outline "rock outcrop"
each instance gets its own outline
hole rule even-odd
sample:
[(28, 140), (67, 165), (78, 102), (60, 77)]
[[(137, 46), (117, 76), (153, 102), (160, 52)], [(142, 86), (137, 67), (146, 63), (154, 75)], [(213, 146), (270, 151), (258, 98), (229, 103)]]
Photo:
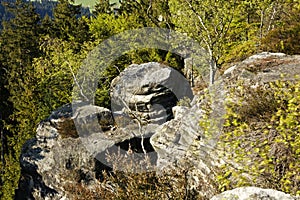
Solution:
[[(22, 154), (20, 159), (22, 175), (19, 184), (19, 188), (16, 193), (16, 199), (68, 199), (64, 191), (64, 187), (67, 183), (72, 184), (71, 180), (79, 182), (84, 182), (91, 186), (98, 183), (95, 170), (96, 166), (95, 160), (87, 150), (78, 136), (72, 117), (73, 115), (71, 104), (60, 108), (53, 112), (48, 119), (41, 122), (38, 127), (36, 137), (26, 142), (23, 147)], [(100, 112), (96, 114), (102, 114)]]
[[(226, 95), (231, 88), (235, 87), (238, 82), (242, 80), (243, 83), (251, 87), (256, 87), (265, 83), (277, 80), (294, 80), (298, 78), (294, 75), (300, 74), (300, 56), (289, 56), (279, 53), (262, 53), (251, 57), (240, 63), (228, 69), (216, 82), (213, 87), (208, 88), (211, 99), (212, 112), (208, 118), (214, 119), (214, 132), (215, 134), (206, 139), (204, 135), (204, 130), (200, 128), (199, 123), (203, 118), (205, 113), (202, 109), (208, 98), (201, 101), (196, 98), (193, 100), (191, 108), (187, 108), (183, 109), (175, 108), (175, 110), (181, 110), (178, 116), (175, 115), (175, 119), (165, 123), (158, 128), (156, 132), (151, 138), (150, 142), (158, 155), (157, 165), (161, 168), (167, 168), (171, 166), (184, 166), (189, 168), (192, 174), (198, 174), (195, 176), (191, 175), (190, 181), (191, 187), (196, 187), (207, 180), (214, 179), (211, 175), (215, 168), (226, 162), (232, 163), (235, 161), (222, 159), (223, 152), (214, 151), (215, 145), (218, 140), (224, 120), (225, 109), (224, 102), (225, 104)], [(203, 190), (203, 196), (210, 197), (214, 193), (216, 188), (211, 185)], [(181, 111), (184, 110), (184, 115)]]
[(134, 118), (137, 116), (147, 123), (161, 124), (173, 118), (172, 107), (175, 107), (177, 101), (185, 97), (192, 99), (193, 95), (189, 82), (186, 80), (182, 74), (175, 70), (162, 64), (156, 63), (145, 63), (147, 64), (136, 65), (132, 65), (125, 69), (117, 78), (112, 81), (111, 88), (112, 106), (113, 112), (121, 112), (131, 114), (129, 117)]
[[(267, 82), (278, 80), (296, 79), (295, 75), (300, 74), (300, 56), (289, 56), (279, 53), (263, 53), (251, 57), (248, 59), (232, 67), (225, 71), (224, 75), (219, 78), (213, 87), (210, 87), (209, 91), (210, 95), (213, 95), (212, 104), (214, 112), (210, 115), (219, 120), (219, 124), (216, 126), (222, 128), (222, 117), (225, 112), (224, 107), (224, 102), (229, 88), (235, 86), (235, 84), (238, 80), (242, 80), (246, 83), (254, 87), (261, 85)], [(196, 97), (192, 103), (191, 108), (174, 108), (174, 111), (180, 110), (179, 114), (172, 120), (163, 124), (151, 138), (151, 142), (158, 154), (159, 159), (157, 164), (164, 163), (170, 163), (175, 160), (186, 160), (190, 158), (183, 156), (188, 153), (187, 149), (191, 146), (193, 142), (200, 141), (204, 139), (199, 123), (203, 116), (204, 112), (201, 108), (203, 101), (199, 101)], [(204, 141), (208, 144), (214, 144), (213, 140), (209, 141)], [(216, 135), (211, 139), (218, 139), (218, 135)], [(200, 156), (198, 159), (203, 160)]]
[(258, 54), (250, 57), (242, 62), (235, 65), (227, 69), (221, 79), (222, 81), (227, 79), (232, 80), (244, 79), (243, 80), (254, 86), (261, 84), (278, 80), (293, 80), (297, 79), (300, 72), (299, 61), (300, 63), (300, 56), (296, 55), (294, 56), (290, 56), (280, 53), (273, 53), (263, 52), (265, 53)]
[(278, 191), (270, 189), (265, 189), (254, 187), (240, 187), (242, 188), (237, 188), (232, 190), (226, 191), (222, 193), (211, 198), (211, 200), (261, 200), (299, 200), (300, 198), (300, 197), (294, 197), (288, 194)]
[[(134, 128), (127, 129), (119, 128), (115, 130), (107, 129), (113, 127), (114, 123), (112, 114), (108, 109), (90, 105), (80, 105), (76, 111), (73, 111), (71, 104), (59, 108), (51, 114), (49, 118), (41, 122), (38, 127), (36, 137), (28, 141), (24, 144), (20, 161), (22, 173), (15, 199), (21, 200), (26, 199), (34, 199), (38, 200), (47, 199), (71, 199), (65, 191), (65, 187), (79, 183), (83, 183), (88, 187), (92, 188), (100, 185), (99, 179), (101, 178), (103, 170), (110, 171), (109, 164), (105, 162), (104, 154), (108, 151), (113, 153), (119, 150), (119, 146), (123, 151), (127, 151), (130, 145), (133, 151), (141, 151), (141, 140), (135, 136), (140, 132)], [(148, 152), (153, 151), (149, 142), (146, 141), (144, 147)], [(147, 135), (152, 129), (148, 128), (145, 132)]]
[[(300, 73), (300, 56), (290, 56), (279, 54), (262, 53), (254, 56), (226, 70), (213, 87), (207, 88), (210, 95), (202, 98), (196, 96), (189, 105), (181, 106), (176, 106), (177, 101), (186, 97), (193, 99), (192, 91), (187, 81), (182, 78), (181, 74), (175, 72), (169, 68), (158, 63), (150, 63), (139, 65), (133, 65), (124, 70), (111, 84), (112, 106), (112, 111), (92, 105), (73, 105), (74, 112), (71, 105), (65, 106), (52, 113), (52, 115), (38, 126), (36, 137), (25, 143), (20, 160), (21, 164), (22, 174), (17, 192), (16, 199), (70, 199), (64, 188), (65, 184), (75, 184), (74, 180), (85, 183), (90, 189), (100, 184), (101, 170), (111, 170), (110, 166), (105, 162), (104, 155), (106, 151), (116, 151), (121, 148), (125, 153), (129, 148), (137, 153), (152, 153), (152, 163), (159, 169), (188, 167), (187, 179), (188, 189), (195, 190), (208, 199), (215, 195), (218, 187), (214, 184), (214, 168), (225, 162), (220, 157), (219, 152), (214, 151), (224, 120), (225, 108), (224, 104), (226, 95), (235, 82), (242, 80), (251, 87), (256, 87), (270, 81), (274, 81), (282, 78), (292, 80), (296, 79), (295, 75)], [(252, 197), (258, 199), (295, 199), (280, 192), (255, 188), (240, 188), (214, 197), (211, 200), (225, 199), (243, 199)], [(215, 135), (208, 137), (204, 136), (204, 131), (199, 124), (206, 117), (213, 118), (215, 122), (214, 127)], [(214, 112), (208, 114), (202, 108), (208, 102)], [(283, 198), (272, 197), (277, 194)], [(77, 177), (71, 180), (70, 175)]]

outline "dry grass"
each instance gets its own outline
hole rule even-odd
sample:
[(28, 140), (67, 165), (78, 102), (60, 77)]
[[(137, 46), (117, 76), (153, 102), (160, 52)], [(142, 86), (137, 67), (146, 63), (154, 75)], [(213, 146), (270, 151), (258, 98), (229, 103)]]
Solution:
[[(176, 169), (160, 171), (156, 171), (147, 158), (147, 157), (143, 160), (137, 159), (129, 153), (125, 155), (115, 154), (107, 154), (107, 158), (108, 162), (111, 162), (114, 169), (110, 172), (102, 171), (103, 179), (93, 188), (83, 183), (71, 184), (65, 184), (64, 188), (72, 199), (78, 200), (89, 199), (99, 199), (103, 200), (120, 199), (128, 200), (145, 199), (176, 199), (180, 200), (185, 199), (208, 199), (203, 197), (195, 190), (189, 190), (187, 174), (189, 169)], [(145, 168), (152, 169), (145, 172)]]

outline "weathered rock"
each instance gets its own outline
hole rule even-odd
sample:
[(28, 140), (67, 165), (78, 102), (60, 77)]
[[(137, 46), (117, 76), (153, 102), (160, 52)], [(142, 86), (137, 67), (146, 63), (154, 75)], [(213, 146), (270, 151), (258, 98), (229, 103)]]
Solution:
[(172, 108), (173, 115), (175, 120), (178, 119), (179, 119), (185, 116), (185, 115), (189, 110), (189, 108), (185, 106), (176, 106)]
[[(141, 142), (141, 137), (145, 138), (144, 148), (148, 153), (155, 151), (152, 161), (161, 169), (167, 169), (171, 167), (187, 168), (188, 188), (201, 193), (204, 198), (210, 198), (216, 194), (217, 188), (215, 184), (214, 169), (224, 162), (214, 147), (219, 138), (219, 131), (223, 124), (223, 116), (225, 112), (224, 105), (228, 88), (232, 88), (237, 81), (242, 80), (247, 84), (254, 87), (274, 80), (283, 79), (281, 75), (285, 74), (284, 79), (296, 80), (295, 75), (300, 73), (300, 56), (289, 56), (282, 54), (263, 53), (252, 57), (230, 68), (218, 79), (213, 87), (208, 88), (210, 95), (203, 98), (195, 97), (189, 106), (175, 106), (177, 101), (185, 96), (192, 97), (190, 87), (182, 77), (163, 65), (156, 63), (149, 63), (141, 65), (133, 65), (129, 67), (117, 78), (113, 81), (111, 89), (113, 113), (107, 109), (89, 105), (75, 105), (76, 110), (73, 114), (72, 105), (67, 105), (53, 112), (51, 116), (39, 125), (35, 139), (30, 140), (24, 145), (21, 157), (22, 174), (17, 192), (16, 199), (66, 199), (70, 198), (63, 188), (64, 183), (77, 184), (73, 181), (83, 182), (90, 187), (100, 184), (98, 180), (99, 170), (106, 169), (102, 162), (96, 161), (94, 157), (102, 161), (106, 151), (116, 151), (119, 147), (126, 152), (130, 146), (135, 153), (143, 153)], [(233, 195), (242, 194), (237, 197), (242, 199), (244, 194), (263, 199), (270, 194), (269, 190), (245, 188), (234, 190)], [(210, 137), (204, 136), (204, 131), (199, 125), (202, 120), (208, 120), (204, 117), (215, 120), (213, 133)], [(208, 115), (203, 107), (208, 103), (214, 111)], [(79, 178), (71, 180), (71, 173)], [(272, 190), (271, 194), (284, 195)], [(225, 195), (219, 197), (228, 199)], [(226, 195), (231, 191), (221, 194)], [(136, 120), (139, 123), (131, 123)]]
[(36, 138), (27, 141), (23, 148), (20, 160), (21, 166), (21, 178), (19, 184), (19, 188), (16, 193), (16, 199), (68, 199), (64, 187), (66, 183), (77, 184), (73, 181), (83, 182), (91, 186), (97, 183), (95, 168), (95, 160), (87, 150), (78, 136), (72, 117), (73, 113), (71, 103), (58, 109), (51, 114), (49, 118), (40, 123), (37, 129)]
[(148, 123), (161, 124), (173, 118), (172, 109), (176, 104), (176, 102), (184, 97), (192, 98), (193, 95), (189, 83), (180, 73), (173, 69), (159, 63), (150, 62), (152, 63), (148, 63), (139, 65), (132, 65), (128, 67), (115, 79), (113, 81), (111, 85), (112, 106), (113, 112), (119, 111), (130, 114), (131, 118), (139, 118)]
[[(199, 175), (192, 176), (194, 180), (199, 179), (199, 181), (190, 180), (190, 184), (194, 184), (195, 188), (199, 184), (203, 184), (204, 180), (214, 179), (211, 175), (214, 170), (219, 166), (224, 163), (223, 156), (223, 152), (219, 152), (214, 149), (216, 143), (219, 139), (219, 135), (224, 121), (223, 117), (225, 113), (225, 104), (226, 96), (230, 88), (234, 87), (239, 80), (243, 80), (245, 84), (255, 87), (265, 83), (281, 79), (287, 80), (296, 80), (295, 75), (300, 74), (300, 56), (289, 56), (282, 54), (261, 53), (248, 59), (225, 71), (225, 74), (219, 78), (213, 86), (209, 88), (210, 97), (206, 96), (203, 101), (193, 100), (191, 108), (187, 108), (183, 109), (174, 107), (174, 111), (178, 113), (174, 119), (160, 126), (152, 137), (150, 141), (158, 156), (157, 165), (161, 168), (167, 168), (171, 166), (184, 166), (189, 169), (193, 173)], [(208, 119), (203, 119), (216, 123), (211, 127), (215, 129), (210, 132), (214, 134), (209, 137), (204, 136), (204, 130), (200, 127), (199, 122), (206, 116), (203, 107), (207, 101), (211, 101), (210, 105), (213, 112), (209, 114)], [(206, 197), (210, 197), (216, 190), (212, 183), (211, 186), (199, 191)], [(225, 161), (234, 165), (234, 161), (230, 160)]]
[(110, 110), (106, 108), (89, 105), (85, 105), (87, 106), (81, 106), (77, 108), (73, 118), (76, 119), (76, 124), (78, 125), (77, 129), (82, 125), (86, 124), (93, 125), (93, 123), (95, 127), (100, 127), (102, 131), (110, 130), (114, 124), (114, 119), (112, 114)]
[(24, 145), (20, 161), (21, 161), (21, 177), (19, 185), (19, 189), (16, 193), (16, 199), (60, 199), (66, 196), (64, 191), (63, 184), (67, 182), (73, 172), (80, 174), (80, 169), (84, 169), (88, 172), (87, 176), (87, 180), (77, 180), (80, 181), (85, 181), (92, 182), (97, 180), (93, 179), (95, 175), (94, 170), (94, 161), (90, 154), (82, 144), (79, 138), (71, 138), (59, 139), (59, 135), (57, 129), (51, 126), (49, 122), (45, 122), (39, 125), (37, 133), (37, 138), (30, 140)]
[(221, 80), (231, 79), (232, 80), (235, 78), (245, 80), (254, 85), (257, 84), (261, 84), (277, 80), (294, 80), (296, 77), (295, 76), (300, 74), (300, 66), (299, 68), (300, 56), (298, 55), (290, 56), (280, 53), (272, 53), (265, 52), (252, 56), (245, 60), (225, 70), (224, 74), (221, 78)]
[[(258, 84), (263, 84), (263, 83), (282, 79), (282, 74), (285, 74), (284, 79), (295, 79), (295, 75), (300, 73), (300, 66), (296, 63), (300, 63), (300, 56), (289, 56), (282, 54), (263, 53), (254, 56), (227, 70), (223, 76), (218, 80), (215, 85), (209, 88), (209, 92), (212, 97), (211, 100), (213, 112), (210, 117), (220, 121), (217, 127), (222, 127), (222, 117), (225, 112), (224, 103), (227, 92), (227, 88), (229, 88), (238, 80), (243, 80), (247, 83), (254, 86)], [(203, 101), (194, 100), (191, 108), (178, 107), (174, 107), (174, 111), (178, 113), (176, 118), (162, 125), (157, 131), (155, 135), (151, 138), (151, 142), (157, 152), (160, 152), (159, 155), (158, 165), (160, 162), (171, 163), (167, 160), (177, 160), (187, 153), (187, 149), (196, 139), (203, 140), (204, 138), (199, 123), (203, 116), (204, 112), (201, 107), (205, 101), (208, 101), (208, 97)], [(217, 134), (212, 138), (218, 138)]]
[(232, 190), (226, 191), (222, 193), (211, 198), (211, 200), (225, 200), (223, 199), (230, 200), (299, 200), (300, 198), (300, 197), (294, 197), (290, 195), (276, 190), (270, 189), (265, 189), (254, 187), (240, 187), (242, 188), (237, 188)]
[[(87, 187), (92, 188), (100, 184), (98, 180), (101, 170), (110, 170), (108, 163), (101, 163), (105, 158), (100, 157), (107, 151), (118, 151), (119, 147), (126, 152), (131, 144), (133, 151), (140, 151), (139, 130), (133, 129), (128, 130), (120, 128), (115, 130), (107, 130), (106, 128), (113, 125), (111, 112), (107, 109), (90, 105), (82, 105), (78, 106), (73, 117), (72, 105), (66, 105), (53, 112), (49, 118), (41, 122), (38, 127), (36, 137), (26, 142), (23, 148), (20, 160), (21, 170), (21, 177), (15, 199), (23, 199), (69, 199), (71, 195), (66, 193), (65, 187), (69, 184), (74, 185), (78, 183), (85, 183)], [(144, 133), (152, 135), (157, 125), (154, 125), (152, 129), (150, 125)], [(154, 151), (148, 141), (144, 148), (148, 151)]]
[[(159, 169), (167, 169), (173, 166), (185, 168), (189, 170), (188, 175), (188, 181), (190, 189), (196, 189), (202, 196), (207, 198), (212, 196), (217, 191), (216, 187), (211, 180), (213, 180), (211, 174), (213, 167), (222, 162), (218, 156), (212, 150), (217, 140), (218, 135), (215, 135), (210, 138), (205, 138), (202, 130), (199, 124), (200, 120), (203, 118), (205, 111), (202, 110), (200, 102), (196, 103), (194, 102), (191, 108), (185, 107), (174, 107), (175, 119), (172, 120), (162, 125), (157, 129), (155, 134), (151, 137), (150, 141), (158, 156), (157, 165)], [(221, 101), (217, 101), (222, 99), (223, 91), (216, 93), (216, 98), (212, 105), (215, 107), (217, 112), (211, 114), (216, 120), (219, 119), (219, 124), (216, 124), (217, 127), (221, 126), (223, 121), (222, 117), (225, 111)], [(202, 191), (198, 190), (199, 185), (201, 185)]]

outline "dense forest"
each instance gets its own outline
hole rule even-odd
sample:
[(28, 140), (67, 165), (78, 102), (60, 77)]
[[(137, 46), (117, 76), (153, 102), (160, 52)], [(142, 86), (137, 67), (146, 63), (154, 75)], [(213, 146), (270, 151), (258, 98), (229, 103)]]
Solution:
[[(35, 9), (35, 12), (39, 15), (41, 19), (45, 18), (46, 16), (52, 18), (53, 18), (53, 10), (56, 6), (58, 3), (57, 1), (47, 0), (43, 0), (41, 1), (31, 1)], [(2, 21), (9, 21), (12, 17), (13, 19), (13, 15), (9, 10), (7, 6), (13, 4), (14, 4), (15, 0), (1, 0), (0, 3), (0, 29), (2, 29)], [(90, 9), (86, 7), (81, 7), (80, 14), (82, 16), (90, 16), (91, 14)]]
[[(24, 0), (6, 0), (0, 6), (0, 19), (2, 19), (0, 38), (0, 128), (0, 152), (0, 199), (12, 199), (20, 176), (19, 158), (22, 146), (26, 140), (34, 137), (37, 124), (58, 107), (71, 102), (73, 83), (73, 74), (78, 70), (82, 61), (93, 48), (109, 37), (126, 30), (144, 27), (155, 27), (172, 29), (186, 34), (196, 40), (209, 54), (211, 59), (215, 61), (215, 70), (221, 71), (231, 63), (239, 61), (255, 53), (263, 51), (282, 52), (289, 54), (296, 54), (300, 53), (299, 41), (300, 37), (300, 0), (294, 0), (151, 0), (120, 0), (120, 7), (116, 10), (109, 0), (98, 0), (93, 13), (76, 5), (70, 0), (31, 2)], [(112, 79), (118, 75), (120, 70), (133, 63), (139, 63), (154, 61), (166, 63), (179, 70), (183, 67), (181, 58), (168, 52), (157, 49), (144, 49), (126, 53), (116, 60), (113, 65), (118, 67), (110, 67), (105, 72), (106, 78), (100, 81), (96, 96), (96, 104), (105, 107), (110, 107), (109, 86)]]

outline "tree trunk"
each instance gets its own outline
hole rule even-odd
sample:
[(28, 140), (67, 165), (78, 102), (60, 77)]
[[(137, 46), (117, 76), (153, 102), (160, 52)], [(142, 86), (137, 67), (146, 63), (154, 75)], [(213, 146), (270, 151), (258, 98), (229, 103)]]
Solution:
[(209, 66), (210, 64), (210, 75), (209, 84), (212, 85), (214, 84), (215, 80), (215, 75), (216, 71), (217, 67), (216, 69), (216, 64), (213, 58), (211, 58), (210, 61)]

